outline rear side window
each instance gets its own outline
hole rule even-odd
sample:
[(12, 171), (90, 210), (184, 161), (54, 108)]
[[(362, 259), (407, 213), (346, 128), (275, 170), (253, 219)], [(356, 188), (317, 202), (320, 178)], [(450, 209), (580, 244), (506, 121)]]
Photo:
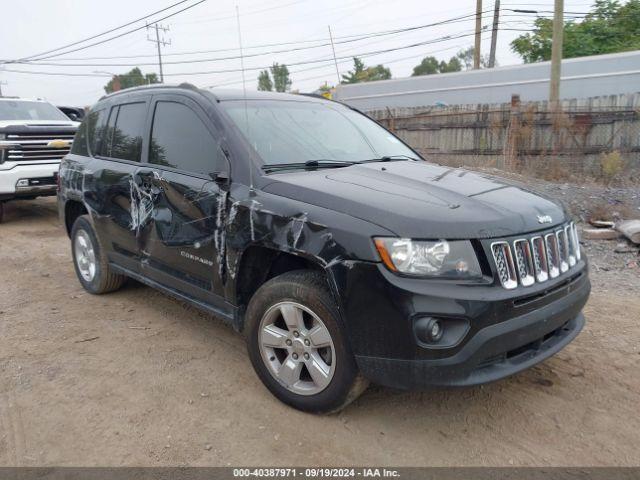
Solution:
[(141, 154), (143, 133), (146, 113), (146, 108), (145, 103), (132, 103), (118, 106), (112, 108), (107, 126), (105, 148), (100, 149), (101, 153), (108, 157), (139, 162)]
[(189, 107), (181, 103), (165, 101), (158, 101), (155, 108), (149, 157), (149, 162), (182, 170), (193, 173), (206, 175), (213, 172), (219, 172), (227, 169), (226, 158), (219, 145), (198, 115)]

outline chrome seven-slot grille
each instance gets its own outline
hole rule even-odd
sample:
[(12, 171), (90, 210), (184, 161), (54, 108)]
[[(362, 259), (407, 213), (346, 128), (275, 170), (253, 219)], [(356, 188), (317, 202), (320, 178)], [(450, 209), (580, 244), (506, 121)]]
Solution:
[(576, 225), (572, 222), (547, 233), (516, 239), (511, 242), (503, 241), (496, 241), (491, 244), (491, 249), (499, 279), (503, 287), (507, 289), (513, 289), (520, 285), (525, 287), (530, 286), (537, 282), (541, 283), (557, 277), (577, 264), (580, 259), (580, 252), (578, 234)]
[[(75, 133), (66, 131), (55, 133), (40, 133), (32, 132), (6, 135), (6, 141), (0, 142), (6, 153), (3, 161), (28, 161), (59, 160), (69, 153)], [(62, 143), (63, 146), (56, 145), (56, 143)], [(54, 142), (55, 140), (63, 142)]]

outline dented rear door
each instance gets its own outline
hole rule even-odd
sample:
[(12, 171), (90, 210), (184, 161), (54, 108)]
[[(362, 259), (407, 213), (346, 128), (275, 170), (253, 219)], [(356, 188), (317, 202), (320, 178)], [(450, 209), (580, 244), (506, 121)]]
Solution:
[(98, 237), (103, 239), (104, 247), (110, 260), (132, 271), (138, 271), (139, 246), (136, 236), (147, 223), (144, 213), (150, 206), (149, 202), (139, 196), (135, 184), (135, 173), (144, 162), (146, 141), (144, 135), (150, 95), (122, 96), (117, 103), (109, 104), (96, 112), (98, 117), (94, 130), (90, 136), (90, 148), (95, 161), (90, 163), (92, 182), (84, 182), (84, 197), (87, 203), (95, 214), (93, 218)]

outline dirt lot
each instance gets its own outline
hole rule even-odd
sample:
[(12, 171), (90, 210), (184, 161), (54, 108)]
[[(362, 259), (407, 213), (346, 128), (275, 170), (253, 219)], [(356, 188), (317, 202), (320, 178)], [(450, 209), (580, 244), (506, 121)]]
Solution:
[[(219, 321), (134, 282), (115, 294), (94, 297), (82, 291), (72, 268), (69, 242), (58, 223), (53, 199), (8, 204), (5, 224), (0, 225), (0, 465), (414, 465), (640, 465), (640, 294), (640, 273), (635, 252), (619, 258), (613, 268), (594, 257), (594, 291), (586, 310), (588, 325), (576, 341), (555, 357), (526, 373), (482, 388), (424, 393), (407, 393), (372, 387), (342, 414), (325, 417), (301, 414), (277, 402), (258, 381), (247, 358), (242, 338)], [(587, 245), (596, 257), (603, 246)]]

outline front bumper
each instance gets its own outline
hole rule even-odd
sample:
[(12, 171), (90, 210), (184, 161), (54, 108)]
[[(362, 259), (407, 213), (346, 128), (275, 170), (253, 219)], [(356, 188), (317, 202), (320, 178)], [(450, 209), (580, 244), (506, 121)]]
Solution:
[[(31, 164), (29, 165), (19, 164), (9, 169), (0, 169), (0, 200), (9, 200), (17, 198), (30, 198), (40, 196), (56, 195), (57, 186), (53, 180), (57, 174), (59, 169), (59, 162), (51, 163)], [(31, 184), (32, 182), (27, 186), (17, 187), (17, 182), (22, 179), (41, 179), (43, 183)]]
[[(498, 380), (525, 370), (557, 353), (575, 338), (583, 328), (585, 321), (583, 314), (579, 313), (574, 317), (556, 327), (565, 317), (542, 318), (522, 317), (488, 327), (477, 334), (472, 341), (462, 351), (450, 358), (438, 360), (401, 360), (361, 356), (357, 357), (357, 363), (363, 375), (375, 383), (400, 389), (438, 387), (458, 387), (478, 385)], [(510, 348), (510, 345), (528, 341), (519, 347)], [(530, 341), (522, 339), (536, 337)]]
[[(343, 317), (360, 372), (374, 383), (401, 389), (422, 389), (434, 387), (469, 386), (495, 381), (526, 369), (552, 356), (573, 340), (583, 328), (585, 320), (581, 312), (590, 294), (587, 266), (584, 260), (578, 267), (545, 285), (508, 291), (500, 287), (451, 284), (434, 284), (396, 277), (378, 265), (357, 264), (347, 269), (334, 272), (337, 291), (341, 291)], [(414, 331), (414, 320), (425, 315), (441, 318), (465, 319), (469, 325), (467, 333), (457, 344), (444, 348), (426, 346), (417, 340)]]

